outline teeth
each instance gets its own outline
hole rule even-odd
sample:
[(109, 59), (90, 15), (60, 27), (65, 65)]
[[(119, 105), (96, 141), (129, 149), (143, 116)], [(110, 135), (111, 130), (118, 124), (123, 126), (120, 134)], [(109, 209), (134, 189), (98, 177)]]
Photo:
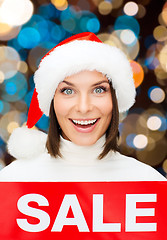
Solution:
[(96, 119), (92, 120), (90, 120), (86, 121), (88, 120), (84, 121), (72, 120), (75, 124), (86, 125), (93, 124), (98, 120)]

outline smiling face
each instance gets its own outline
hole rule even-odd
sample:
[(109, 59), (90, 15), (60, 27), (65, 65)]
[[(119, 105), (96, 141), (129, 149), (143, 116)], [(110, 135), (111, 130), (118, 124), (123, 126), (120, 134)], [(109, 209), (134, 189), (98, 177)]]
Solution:
[(65, 78), (64, 81), (59, 84), (56, 90), (54, 98), (54, 108), (57, 119), (60, 126), (62, 130), (62, 136), (66, 139), (71, 141), (78, 145), (91, 145), (95, 143), (106, 131), (111, 121), (112, 115), (112, 107), (113, 109), (110, 87), (108, 80), (103, 74), (96, 71), (83, 71), (76, 74)]

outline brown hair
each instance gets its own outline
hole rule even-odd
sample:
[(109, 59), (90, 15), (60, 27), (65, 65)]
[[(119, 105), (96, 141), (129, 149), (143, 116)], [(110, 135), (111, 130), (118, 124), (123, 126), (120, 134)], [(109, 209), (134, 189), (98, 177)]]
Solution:
[[(106, 132), (106, 141), (104, 145), (104, 148), (101, 154), (99, 155), (99, 159), (101, 159), (108, 154), (109, 151), (119, 151), (117, 141), (118, 143), (119, 131), (118, 133), (119, 118), (119, 114), (117, 101), (115, 91), (110, 83), (111, 94), (112, 98), (113, 106), (112, 118), (108, 128)], [(48, 136), (46, 144), (47, 149), (50, 154), (50, 155), (55, 157), (60, 156), (61, 158), (60, 148), (59, 150), (60, 144), (60, 138), (61, 130), (58, 122), (56, 116), (54, 109), (54, 105), (53, 100), (52, 100), (50, 108), (50, 112), (49, 115), (50, 119), (50, 123), (49, 127)]]

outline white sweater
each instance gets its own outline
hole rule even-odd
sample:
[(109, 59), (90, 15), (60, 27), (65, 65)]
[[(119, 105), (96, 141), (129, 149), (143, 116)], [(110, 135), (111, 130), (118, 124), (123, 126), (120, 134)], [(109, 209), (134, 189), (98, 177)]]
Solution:
[(102, 136), (94, 145), (90, 146), (78, 146), (71, 142), (66, 140), (61, 137), (60, 151), (63, 156), (63, 158), (58, 157), (58, 158), (51, 157), (46, 150), (34, 157), (29, 157), (16, 160), (6, 167), (0, 171), (0, 181), (15, 181), (30, 182), (34, 181), (39, 182), (46, 181), (44, 182), (79, 181), (147, 181), (164, 181), (167, 179), (164, 177), (154, 169), (147, 165), (140, 162), (133, 158), (125, 156), (117, 152), (110, 152), (101, 160), (98, 159), (98, 155), (102, 152), (104, 141), (105, 143), (105, 136)]

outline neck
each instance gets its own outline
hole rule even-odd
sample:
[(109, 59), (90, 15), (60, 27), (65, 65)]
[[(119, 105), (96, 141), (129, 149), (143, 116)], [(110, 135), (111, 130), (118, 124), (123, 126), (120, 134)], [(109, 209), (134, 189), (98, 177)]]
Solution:
[(62, 156), (62, 159), (69, 162), (70, 163), (78, 165), (90, 165), (98, 161), (100, 161), (98, 157), (100, 157), (99, 156), (103, 150), (105, 141), (105, 135), (103, 135), (95, 144), (88, 146), (81, 146), (77, 145), (72, 142), (68, 140), (65, 140), (61, 135), (60, 142), (60, 152)]

